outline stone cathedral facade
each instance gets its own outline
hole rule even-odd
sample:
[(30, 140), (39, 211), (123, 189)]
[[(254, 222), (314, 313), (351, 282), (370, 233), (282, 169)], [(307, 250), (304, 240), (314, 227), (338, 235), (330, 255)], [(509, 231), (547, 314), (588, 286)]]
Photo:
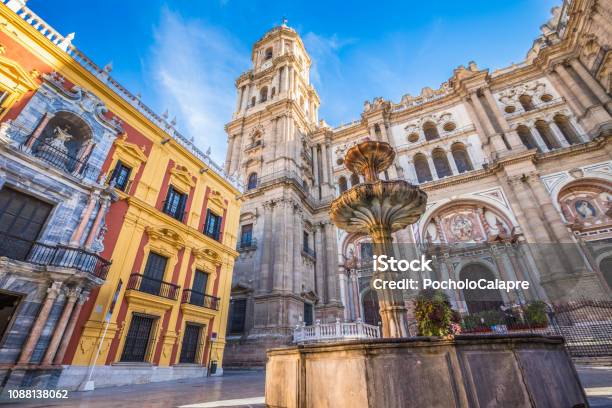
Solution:
[(400, 257), (416, 249), (434, 258), (434, 277), (458, 279), (473, 278), (526, 279), (533, 283), (527, 292), (495, 293), (483, 301), (473, 293), (448, 291), (454, 307), (462, 312), (475, 312), (499, 305), (541, 299), (550, 302), (578, 295), (593, 298), (609, 298), (612, 285), (612, 55), (612, 9), (608, 3), (594, 0), (572, 0), (552, 9), (552, 15), (522, 62), (493, 72), (472, 62), (454, 69), (451, 77), (436, 90), (425, 86), (419, 95), (404, 95), (398, 103), (378, 97), (365, 102), (360, 120), (334, 128), (318, 118), (319, 99), (308, 78), (311, 61), (297, 33), (284, 24), (269, 31), (252, 47), (253, 68), (236, 79), (237, 103), (233, 118), (226, 126), (229, 142), (225, 171), (242, 178), (247, 186), (241, 213), (238, 248), (240, 255), (235, 266), (228, 330), (227, 365), (255, 365), (263, 363), (267, 346), (290, 343), (294, 325), (325, 321), (362, 319), (371, 324), (378, 323), (377, 296), (369, 286), (371, 250), (366, 237), (337, 231), (329, 222), (328, 212), (331, 199), (361, 180), (342, 166), (346, 149), (365, 139), (387, 141), (397, 150), (395, 163), (384, 176), (390, 179), (402, 178), (419, 185), (429, 196), (427, 211), (417, 224), (395, 234)]

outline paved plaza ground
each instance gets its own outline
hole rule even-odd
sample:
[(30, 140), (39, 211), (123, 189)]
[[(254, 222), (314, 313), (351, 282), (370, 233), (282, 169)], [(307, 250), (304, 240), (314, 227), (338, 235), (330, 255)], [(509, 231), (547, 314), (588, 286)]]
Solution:
[[(190, 408), (246, 407), (263, 407), (264, 383), (265, 375), (263, 371), (227, 371), (223, 377), (206, 378), (100, 389), (90, 392), (71, 392), (67, 400), (49, 400), (34, 402), (5, 403), (2, 407), (18, 407), (22, 408), (47, 407), (117, 408), (132, 407), (163, 408), (177, 407)], [(612, 366), (589, 366), (581, 365), (577, 368), (592, 408), (612, 407)]]

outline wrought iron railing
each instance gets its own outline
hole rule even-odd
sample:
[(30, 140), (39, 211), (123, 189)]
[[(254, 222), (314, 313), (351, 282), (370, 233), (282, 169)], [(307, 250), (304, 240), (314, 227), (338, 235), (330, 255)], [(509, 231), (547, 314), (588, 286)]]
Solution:
[(253, 237), (249, 239), (243, 239), (237, 242), (237, 248), (235, 248), (239, 251), (244, 251), (253, 250), (257, 248), (257, 238)]
[[(88, 163), (88, 157), (80, 159), (73, 155), (59, 149), (51, 144), (46, 140), (39, 139), (34, 145), (31, 154), (58, 169), (79, 178), (90, 178), (95, 179), (101, 171), (101, 169)], [(28, 140), (21, 146), (21, 150), (30, 151), (26, 149)]]
[(177, 300), (180, 286), (167, 282), (146, 276), (138, 273), (133, 273), (129, 279), (127, 289), (134, 290), (158, 296), (173, 300)]
[(220, 298), (202, 293), (191, 289), (184, 289), (182, 297), (182, 303), (186, 303), (197, 306), (203, 307), (214, 310), (219, 310)]
[(0, 232), (0, 256), (20, 261), (28, 262), (36, 265), (69, 268), (90, 274), (101, 279), (106, 279), (111, 262), (92, 252), (87, 251), (81, 248), (76, 248), (63, 245), (52, 245), (24, 239), (4, 232)]

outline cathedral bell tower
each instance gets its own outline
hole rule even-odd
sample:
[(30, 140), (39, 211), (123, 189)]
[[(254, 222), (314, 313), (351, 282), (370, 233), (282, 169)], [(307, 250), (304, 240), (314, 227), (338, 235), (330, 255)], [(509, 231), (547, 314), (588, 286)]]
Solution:
[(228, 149), (225, 170), (239, 179), (245, 185), (238, 237), (239, 256), (234, 267), (227, 342), (232, 352), (226, 354), (224, 365), (264, 365), (266, 348), (290, 343), (293, 329), (299, 323), (311, 324), (316, 319), (330, 322), (343, 315), (338, 282), (338, 255), (335, 228), (331, 225), (327, 212), (329, 202), (323, 203), (322, 192), (329, 193), (329, 182), (322, 187), (322, 168), (328, 173), (327, 158), (321, 155), (321, 147), (312, 142), (311, 135), (317, 134), (319, 98), (309, 80), (311, 61), (298, 34), (285, 23), (269, 31), (254, 44), (251, 57), (252, 67), (235, 81), (237, 93), (235, 111), (231, 121), (226, 126)]

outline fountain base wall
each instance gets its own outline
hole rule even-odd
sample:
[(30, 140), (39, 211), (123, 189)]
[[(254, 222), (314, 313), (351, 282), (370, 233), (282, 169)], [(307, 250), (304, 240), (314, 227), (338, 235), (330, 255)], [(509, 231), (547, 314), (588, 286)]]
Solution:
[(268, 407), (280, 408), (307, 407), (328, 408), (444, 407), (568, 407), (587, 402), (575, 369), (561, 338), (533, 335), (517, 336), (458, 336), (451, 340), (432, 338), (388, 339), (296, 346), (269, 350), (267, 354), (266, 377), (266, 403)]

